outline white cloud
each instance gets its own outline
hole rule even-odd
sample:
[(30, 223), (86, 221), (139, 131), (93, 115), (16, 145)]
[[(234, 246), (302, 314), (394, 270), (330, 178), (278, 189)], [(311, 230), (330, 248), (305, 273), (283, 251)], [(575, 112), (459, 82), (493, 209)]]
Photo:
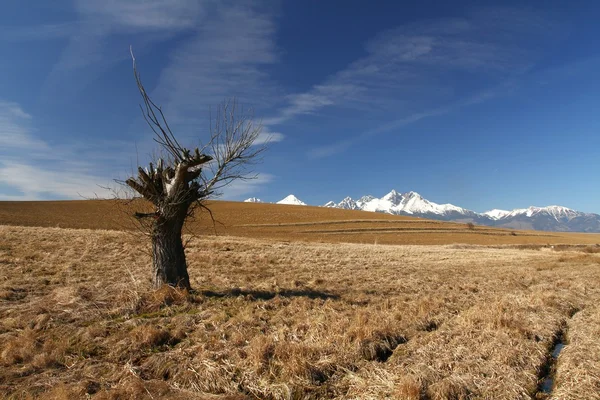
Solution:
[(263, 128), (262, 132), (258, 135), (257, 139), (254, 141), (254, 145), (259, 145), (275, 143), (283, 141), (285, 137), (282, 133), (274, 132), (270, 132), (267, 128)]
[(106, 0), (100, 1), (76, 0), (76, 9), (82, 16), (91, 21), (104, 25), (108, 28), (125, 30), (144, 29), (159, 29), (180, 30), (193, 27), (202, 13), (203, 9), (201, 2), (194, 0)]
[[(460, 19), (440, 19), (404, 25), (380, 33), (366, 44), (367, 55), (355, 61), (305, 92), (287, 96), (287, 105), (275, 116), (265, 120), (265, 124), (278, 125), (296, 116), (316, 113), (327, 108), (345, 109), (347, 117), (380, 121), (378, 126), (340, 141), (318, 147), (309, 152), (310, 157), (323, 157), (344, 151), (365, 138), (378, 133), (389, 132), (425, 118), (447, 113), (461, 107), (488, 99), (503, 90), (496, 90), (526, 72), (535, 62), (541, 46), (551, 44), (553, 34), (547, 33), (549, 24), (543, 17), (520, 10), (494, 9), (475, 12)], [(530, 37), (536, 37), (535, 46)]]
[[(105, 190), (98, 186), (110, 184), (110, 178), (102, 175), (108, 172), (106, 168), (102, 168), (102, 173), (97, 173), (98, 167), (94, 165), (97, 160), (110, 158), (105, 154), (94, 154), (89, 149), (94, 147), (88, 143), (89, 148), (77, 149), (64, 146), (53, 146), (36, 136), (32, 127), (33, 117), (22, 109), (20, 105), (14, 102), (0, 101), (0, 185), (9, 187), (14, 191), (22, 192), (22, 195), (9, 195), (5, 193), (0, 193), (0, 197), (6, 199), (34, 200), (51, 196), (63, 198), (76, 198), (102, 196), (110, 196), (110, 192)], [(117, 157), (114, 153), (111, 157)]]
[[(148, 49), (150, 44), (163, 40), (181, 32), (193, 30), (200, 22), (204, 13), (204, 5), (211, 0), (114, 0), (98, 1), (74, 0), (76, 17), (74, 21), (56, 26), (56, 33), (52, 31), (52, 26), (41, 27), (52, 32), (51, 36), (46, 37), (67, 36), (68, 42), (58, 60), (52, 68), (42, 88), (42, 98), (54, 101), (58, 98), (74, 96), (105, 71), (116, 64), (129, 58), (128, 46), (134, 43), (137, 53), (141, 54)], [(29, 34), (30, 38), (46, 39), (40, 35)]]
[[(107, 0), (100, 2), (81, 0), (77, 0), (75, 4), (78, 15), (77, 29), (72, 32), (70, 41), (57, 65), (55, 70), (73, 69), (100, 62), (105, 63), (111, 61), (115, 62), (129, 56), (124, 48), (119, 58), (112, 54), (108, 55), (105, 46), (106, 38), (111, 35), (124, 33), (131, 34), (142, 34), (146, 35), (160, 33), (167, 35), (185, 30), (193, 29), (203, 16), (203, 2), (196, 0), (183, 0), (179, 1), (165, 0)], [(155, 40), (161, 37), (149, 35)]]
[[(122, 165), (128, 152), (122, 149), (132, 148), (132, 143), (120, 142), (87, 143), (84, 147), (79, 146), (51, 145), (35, 136), (31, 127), (33, 117), (24, 111), (16, 102), (0, 101), (0, 187), (10, 187), (10, 193), (17, 192), (22, 194), (17, 195), (0, 192), (0, 200), (35, 200), (51, 197), (70, 199), (113, 197), (116, 191), (105, 187), (115, 185), (112, 179), (116, 171), (126, 172)], [(264, 173), (257, 175), (255, 179), (237, 180), (221, 189), (225, 197), (232, 198), (253, 192), (272, 181), (273, 175)], [(256, 145), (281, 141), (285, 137), (281, 133), (265, 130), (256, 141)]]
[[(520, 47), (507, 40), (508, 36), (505, 31), (498, 33), (490, 31), (485, 20), (472, 19), (438, 20), (425, 23), (408, 25), (382, 32), (366, 44), (367, 56), (358, 59), (320, 84), (314, 86), (307, 92), (288, 96), (289, 105), (282, 110), (279, 116), (267, 121), (274, 123), (281, 123), (296, 115), (311, 113), (328, 106), (335, 106), (366, 111), (379, 110), (396, 110), (400, 106), (411, 114), (428, 108), (441, 106), (449, 100), (455, 100), (459, 79), (452, 79), (455, 73), (504, 76), (526, 69), (531, 63), (535, 52), (526, 47)], [(513, 27), (508, 25), (504, 28), (512, 34)]]
[(439, 116), (459, 109), (467, 106), (480, 103), (486, 100), (497, 96), (510, 90), (511, 86), (511, 81), (490, 90), (479, 93), (460, 101), (422, 112), (391, 120), (372, 129), (363, 132), (359, 134), (327, 145), (321, 146), (311, 149), (308, 153), (309, 158), (319, 158), (328, 157), (346, 151), (352, 146), (360, 142), (379, 134), (396, 130), (424, 119)]
[(276, 27), (272, 15), (263, 13), (246, 6), (227, 6), (223, 5), (216, 8), (201, 25), (193, 37), (175, 49), (170, 57), (170, 63), (162, 72), (154, 95), (165, 107), (165, 112), (173, 124), (187, 124), (189, 130), (206, 129), (210, 107), (217, 105), (227, 98), (235, 97), (239, 104), (259, 109), (273, 102), (273, 95), (276, 89), (262, 68), (277, 61), (278, 57), (274, 39)]
[[(34, 200), (49, 195), (57, 196), (61, 198), (76, 199), (102, 197), (111, 197), (111, 193), (98, 185), (107, 185), (107, 179), (92, 175), (88, 173), (71, 170), (67, 168), (59, 168), (54, 170), (47, 167), (41, 167), (23, 163), (2, 161), (0, 164), (0, 183), (8, 185), (23, 193), (22, 200)], [(5, 197), (8, 195), (1, 195)]]
[(47, 144), (31, 135), (28, 125), (32, 117), (28, 114), (16, 103), (0, 100), (0, 149), (24, 149), (29, 152), (34, 151), (44, 151), (48, 150)]

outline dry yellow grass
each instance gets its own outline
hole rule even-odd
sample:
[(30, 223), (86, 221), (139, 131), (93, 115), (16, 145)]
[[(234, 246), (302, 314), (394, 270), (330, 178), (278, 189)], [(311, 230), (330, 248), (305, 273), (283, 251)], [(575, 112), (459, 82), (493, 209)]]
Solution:
[(558, 385), (553, 394), (552, 400), (567, 399), (600, 399), (600, 307), (596, 304), (585, 309), (574, 315), (567, 325), (567, 338), (568, 344), (559, 356), (556, 379)]
[(7, 398), (186, 399), (529, 399), (536, 396), (539, 376), (556, 336), (564, 330), (569, 343), (559, 358), (554, 398), (593, 398), (600, 367), (599, 333), (600, 256), (593, 247), (546, 248), (538, 245), (518, 246), (443, 245), (431, 246), (311, 243), (224, 236), (193, 237), (186, 248), (194, 293), (165, 288), (157, 292), (150, 291), (150, 261), (146, 239), (128, 232), (0, 226), (0, 393)]

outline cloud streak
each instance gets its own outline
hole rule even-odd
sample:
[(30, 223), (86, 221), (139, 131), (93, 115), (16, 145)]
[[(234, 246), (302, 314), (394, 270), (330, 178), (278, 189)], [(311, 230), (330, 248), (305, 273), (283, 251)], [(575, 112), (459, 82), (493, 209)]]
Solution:
[(29, 126), (32, 116), (28, 114), (16, 103), (0, 100), (0, 149), (10, 150), (21, 149), (28, 149), (28, 151), (46, 151), (49, 149), (46, 143), (38, 139), (31, 135)]
[(345, 151), (354, 145), (382, 133), (393, 131), (417, 122), (421, 120), (446, 114), (464, 107), (480, 103), (503, 93), (506, 93), (509, 85), (501, 85), (503, 86), (477, 94), (459, 102), (418, 113), (390, 121), (377, 127), (363, 132), (350, 138), (330, 144), (311, 149), (307, 155), (311, 158), (320, 158), (332, 156)]
[[(116, 155), (95, 155), (87, 149), (78, 149), (61, 146), (51, 145), (37, 136), (33, 127), (33, 117), (22, 109), (16, 102), (0, 101), (0, 187), (7, 187), (22, 194), (14, 195), (0, 192), (0, 198), (16, 200), (33, 200), (47, 198), (48, 196), (73, 199), (85, 197), (110, 196), (110, 193), (98, 185), (106, 185), (110, 178), (97, 173), (98, 167), (93, 163), (100, 158), (113, 158), (109, 161), (114, 163)], [(108, 168), (101, 169), (106, 173)]]
[[(325, 109), (343, 109), (349, 117), (382, 121), (380, 125), (349, 138), (315, 148), (308, 153), (312, 157), (329, 156), (346, 150), (356, 143), (376, 134), (392, 131), (423, 119), (443, 114), (494, 97), (498, 91), (493, 88), (514, 80), (530, 69), (535, 61), (538, 50), (531, 45), (540, 41), (527, 39), (548, 31), (549, 23), (542, 18), (522, 10), (490, 9), (475, 12), (462, 19), (440, 19), (405, 25), (382, 32), (365, 44), (367, 54), (305, 92), (286, 96), (288, 105), (279, 110), (278, 115), (264, 121), (271, 125), (282, 124), (297, 116), (320, 113)], [(397, 117), (390, 120), (390, 114)]]
[(247, 6), (235, 6), (220, 5), (208, 15), (197, 31), (191, 38), (174, 50), (170, 57), (170, 63), (162, 72), (155, 92), (157, 98), (162, 99), (166, 112), (173, 123), (180, 123), (203, 129), (208, 125), (200, 125), (208, 121), (209, 107), (214, 106), (227, 98), (236, 97), (239, 104), (252, 106), (255, 110), (263, 109), (274, 101), (273, 96), (277, 89), (272, 83), (262, 68), (277, 62), (278, 58), (274, 37), (276, 27), (272, 15), (259, 11)]
[[(55, 37), (66, 37), (68, 42), (61, 55), (49, 74), (42, 89), (42, 97), (46, 100), (74, 96), (82, 90), (92, 81), (106, 70), (129, 57), (127, 46), (134, 43), (138, 52), (144, 51), (150, 44), (169, 38), (176, 34), (194, 29), (203, 16), (205, 4), (211, 1), (183, 0), (175, 2), (168, 0), (110, 0), (99, 2), (92, 2), (84, 0), (75, 0), (74, 9), (77, 16), (76, 20), (58, 24), (42, 25), (42, 30), (51, 33), (47, 38), (31, 29), (13, 33), (17, 38), (44, 39)], [(66, 92), (64, 82), (69, 81)]]
[(100, 186), (106, 184), (106, 180), (101, 178), (84, 172), (70, 171), (67, 174), (64, 168), (52, 169), (45, 167), (41, 167), (30, 164), (15, 162), (6, 162), (4, 161), (0, 163), (0, 182), (16, 189), (24, 195), (20, 196), (8, 196), (0, 194), (2, 196), (22, 200), (35, 200), (47, 197), (48, 195), (71, 199), (79, 199), (111, 196), (111, 192)]
[(130, 31), (143, 30), (180, 30), (193, 28), (203, 12), (203, 3), (196, 0), (181, 0), (177, 1), (165, 0), (105, 0), (98, 2), (83, 0), (77, 0), (75, 4), (77, 10), (85, 19), (103, 25), (105, 29)]

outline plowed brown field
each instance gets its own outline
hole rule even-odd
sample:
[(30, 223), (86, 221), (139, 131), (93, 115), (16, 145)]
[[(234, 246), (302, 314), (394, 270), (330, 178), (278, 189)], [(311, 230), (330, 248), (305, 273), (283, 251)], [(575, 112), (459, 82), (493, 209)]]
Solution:
[[(479, 226), (469, 230), (466, 224), (446, 222), (368, 212), (312, 207), (218, 201), (207, 203), (213, 214), (214, 223), (207, 211), (198, 211), (195, 220), (188, 225), (187, 231), (199, 234), (210, 234), (318, 242), (340, 242), (374, 244), (445, 244), (460, 243), (494, 245), (507, 244), (600, 244), (600, 234), (588, 234), (529, 231), (516, 231)], [(111, 200), (87, 200), (83, 201), (15, 202), (0, 202), (0, 224), (6, 225), (118, 230), (135, 229), (135, 222), (130, 216), (134, 211), (145, 208), (141, 202), (129, 203)]]

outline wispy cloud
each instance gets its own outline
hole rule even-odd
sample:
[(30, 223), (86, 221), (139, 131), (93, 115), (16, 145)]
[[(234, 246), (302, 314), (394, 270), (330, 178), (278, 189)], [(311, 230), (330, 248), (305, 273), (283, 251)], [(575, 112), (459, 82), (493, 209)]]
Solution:
[[(32, 127), (34, 118), (14, 102), (0, 101), (0, 200), (36, 200), (50, 197), (66, 199), (72, 199), (112, 197), (116, 192), (108, 187), (115, 187), (113, 180), (117, 173), (127, 171), (124, 163), (128, 158), (129, 153), (123, 149), (133, 148), (132, 144), (127, 142), (93, 143), (88, 142), (86, 146), (52, 145), (39, 138)], [(267, 184), (273, 180), (273, 175), (266, 173), (260, 173), (253, 179), (235, 181), (222, 189), (224, 198), (235, 199), (247, 194), (255, 192), (263, 185)], [(283, 139), (283, 134), (267, 131), (260, 134), (255, 144), (275, 143)], [(1, 193), (3, 188), (10, 188), (10, 192)], [(133, 161), (132, 168), (136, 167), (137, 162)], [(21, 193), (16, 195), (11, 192)]]
[(179, 30), (194, 27), (203, 12), (203, 2), (195, 0), (181, 0), (177, 1), (167, 0), (105, 0), (98, 2), (83, 0), (77, 0), (75, 4), (78, 12), (86, 19), (102, 25), (107, 29), (131, 31), (140, 29)]
[(296, 116), (319, 113), (326, 108), (338, 108), (355, 111), (356, 118), (370, 117), (381, 121), (380, 125), (366, 132), (315, 149), (310, 152), (311, 157), (327, 156), (344, 151), (357, 142), (378, 133), (388, 132), (426, 118), (443, 114), (474, 103), (483, 101), (495, 95), (496, 91), (491, 89), (526, 72), (535, 62), (538, 51), (532, 44), (539, 46), (539, 41), (527, 40), (532, 36), (539, 36), (540, 29), (548, 28), (549, 23), (541, 17), (522, 10), (499, 9), (476, 11), (465, 18), (434, 20), (405, 25), (382, 32), (367, 43), (365, 48), (367, 55), (355, 61), (306, 92), (286, 96), (288, 104), (275, 116), (266, 120), (267, 124), (275, 125), (283, 123)]
[(272, 84), (263, 68), (277, 61), (278, 57), (274, 39), (275, 29), (274, 16), (248, 6), (223, 4), (214, 9), (191, 38), (174, 50), (170, 57), (170, 63), (162, 72), (156, 91), (156, 97), (161, 99), (172, 122), (190, 125), (189, 129), (196, 128), (205, 129), (210, 107), (220, 103), (227, 98), (236, 97), (239, 104), (252, 106), (256, 111), (272, 103), (276, 87)]
[(340, 141), (311, 149), (308, 154), (310, 158), (319, 158), (328, 157), (345, 151), (354, 145), (382, 133), (394, 131), (424, 119), (443, 115), (467, 106), (477, 104), (485, 101), (509, 90), (510, 85), (502, 85), (502, 86), (483, 92), (454, 103), (429, 110), (412, 114), (401, 118), (391, 120), (374, 128)]
[(284, 140), (285, 136), (281, 133), (275, 132), (271, 132), (267, 129), (262, 128), (264, 129), (263, 130), (258, 136), (254, 142), (254, 145), (259, 145), (270, 144), (280, 142)]
[(34, 151), (44, 151), (48, 150), (47, 144), (31, 135), (29, 125), (32, 118), (28, 113), (24, 112), (22, 108), (16, 103), (0, 100), (0, 149), (10, 150), (19, 149), (28, 149), (29, 152)]
[[(42, 26), (42, 30), (46, 30), (55, 36), (67, 37), (68, 41), (61, 55), (49, 74), (42, 88), (42, 98), (55, 100), (59, 96), (68, 98), (75, 95), (104, 71), (129, 57), (127, 46), (134, 43), (139, 54), (152, 44), (182, 32), (194, 29), (202, 18), (205, 4), (211, 0), (183, 0), (175, 2), (170, 0), (110, 0), (99, 2), (83, 0), (74, 0), (75, 20), (60, 24)], [(26, 31), (16, 36), (44, 39), (51, 38)], [(63, 85), (68, 81), (70, 85)]]
[[(33, 117), (22, 109), (16, 102), (0, 101), (0, 187), (8, 187), (22, 194), (18, 195), (0, 193), (0, 197), (5, 199), (34, 200), (50, 196), (62, 198), (76, 198), (102, 196), (111, 195), (100, 185), (107, 185), (111, 180), (103, 174), (109, 172), (104, 167), (100, 173), (95, 162), (100, 158), (107, 158), (107, 154), (95, 155), (88, 148), (77, 149), (67, 146), (51, 145), (39, 137), (33, 127)], [(111, 157), (117, 157), (114, 153)]]
[[(34, 200), (46, 197), (50, 195), (68, 199), (104, 197), (110, 196), (111, 192), (104, 189), (101, 185), (106, 185), (106, 180), (88, 173), (80, 172), (66, 168), (52, 168), (55, 166), (38, 166), (24, 163), (1, 161), (0, 166), (0, 183), (13, 187), (23, 194), (19, 199), (24, 200)], [(10, 196), (14, 199), (17, 196)]]

